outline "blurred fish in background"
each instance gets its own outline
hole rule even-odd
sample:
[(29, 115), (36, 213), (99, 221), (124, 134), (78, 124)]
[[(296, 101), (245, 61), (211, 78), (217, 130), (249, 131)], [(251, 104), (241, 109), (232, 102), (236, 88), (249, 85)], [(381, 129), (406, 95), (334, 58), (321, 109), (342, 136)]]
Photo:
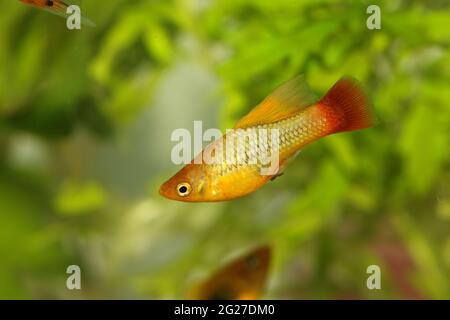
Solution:
[(223, 267), (208, 279), (203, 282), (198, 284), (193, 287), (188, 295), (189, 299), (212, 300), (254, 300), (259, 299), (263, 295), (266, 282), (268, 275), (271, 257), (270, 247), (266, 246), (256, 249), (242, 257), (239, 258)]

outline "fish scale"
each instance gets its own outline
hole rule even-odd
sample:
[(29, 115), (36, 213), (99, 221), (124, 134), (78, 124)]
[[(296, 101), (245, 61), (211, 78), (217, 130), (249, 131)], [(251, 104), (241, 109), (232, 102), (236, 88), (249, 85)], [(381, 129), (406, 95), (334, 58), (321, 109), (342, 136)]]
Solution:
[[(290, 155), (303, 146), (316, 139), (327, 134), (327, 120), (319, 117), (313, 106), (289, 118), (270, 124), (259, 125), (254, 127), (250, 127), (242, 130), (254, 130), (257, 135), (257, 139), (245, 139), (244, 148), (238, 148), (238, 141), (240, 134), (235, 130), (229, 133), (215, 143), (220, 144), (215, 146), (223, 149), (223, 160), (226, 159), (226, 148), (223, 148), (225, 139), (234, 139), (234, 152), (233, 163), (226, 163), (226, 160), (219, 164), (209, 164), (211, 170), (217, 174), (223, 176), (235, 173), (240, 170), (248, 169), (257, 172), (265, 165), (260, 161), (263, 156), (271, 156), (273, 151), (271, 135), (273, 129), (277, 129), (279, 133), (278, 141), (279, 151), (279, 159), (281, 160)], [(267, 136), (261, 138), (258, 134), (259, 130), (267, 130)], [(243, 155), (244, 161), (239, 162), (239, 154)], [(250, 159), (256, 159), (257, 163), (250, 163)]]

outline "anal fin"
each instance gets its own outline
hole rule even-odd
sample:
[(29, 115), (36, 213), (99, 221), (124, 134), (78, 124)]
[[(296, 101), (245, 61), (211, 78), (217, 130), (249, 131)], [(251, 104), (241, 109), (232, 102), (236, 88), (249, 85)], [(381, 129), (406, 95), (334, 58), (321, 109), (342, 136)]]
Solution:
[(282, 172), (278, 173), (275, 175), (271, 177), (270, 181), (273, 181), (277, 178), (285, 174), (283, 173), (285, 172)]

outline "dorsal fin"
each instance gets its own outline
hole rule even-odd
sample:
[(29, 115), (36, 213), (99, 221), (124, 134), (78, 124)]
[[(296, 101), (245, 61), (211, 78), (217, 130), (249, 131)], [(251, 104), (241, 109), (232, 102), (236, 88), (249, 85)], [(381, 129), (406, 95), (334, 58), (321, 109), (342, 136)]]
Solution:
[(257, 125), (272, 123), (286, 118), (314, 103), (314, 96), (306, 83), (303, 76), (297, 76), (277, 88), (259, 104), (246, 115), (238, 121), (234, 128), (244, 128)]

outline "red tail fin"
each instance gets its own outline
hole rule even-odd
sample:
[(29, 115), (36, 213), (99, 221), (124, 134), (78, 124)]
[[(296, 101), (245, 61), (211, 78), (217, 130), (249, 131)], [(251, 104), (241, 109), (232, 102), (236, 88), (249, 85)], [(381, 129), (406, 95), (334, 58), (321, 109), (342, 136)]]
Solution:
[(354, 79), (345, 77), (339, 80), (327, 93), (320, 101), (319, 104), (325, 107), (326, 116), (331, 120), (331, 124), (333, 128), (333, 132), (350, 131), (367, 128), (372, 126), (377, 122), (373, 114), (367, 97), (358, 82)]

